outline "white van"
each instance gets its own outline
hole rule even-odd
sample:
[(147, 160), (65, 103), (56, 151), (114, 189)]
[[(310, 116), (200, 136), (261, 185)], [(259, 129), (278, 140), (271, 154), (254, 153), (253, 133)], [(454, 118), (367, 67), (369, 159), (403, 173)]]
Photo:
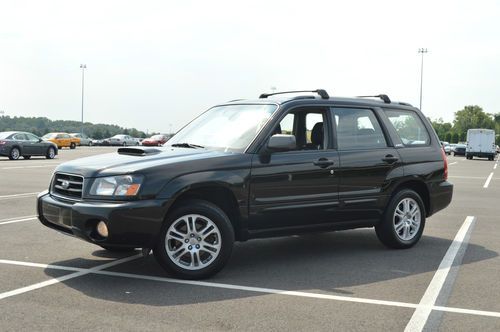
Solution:
[(496, 152), (495, 137), (495, 131), (488, 129), (469, 129), (467, 132), (466, 159), (473, 159), (474, 156), (481, 157), (486, 157), (490, 160), (494, 160)]

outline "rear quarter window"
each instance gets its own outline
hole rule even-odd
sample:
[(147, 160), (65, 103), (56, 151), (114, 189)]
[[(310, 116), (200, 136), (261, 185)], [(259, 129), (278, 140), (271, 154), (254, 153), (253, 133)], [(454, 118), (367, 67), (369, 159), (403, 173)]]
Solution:
[(404, 110), (385, 110), (386, 115), (398, 134), (402, 142), (406, 146), (422, 146), (430, 144), (430, 136), (425, 126), (420, 118), (416, 113), (416, 112)]

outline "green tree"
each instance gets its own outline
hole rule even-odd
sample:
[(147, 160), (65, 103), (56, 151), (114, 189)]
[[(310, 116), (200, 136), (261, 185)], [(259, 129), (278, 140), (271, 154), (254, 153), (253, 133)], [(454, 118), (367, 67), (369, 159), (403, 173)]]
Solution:
[(471, 105), (469, 106), (465, 106), (462, 110), (455, 112), (454, 126), (453, 127), (454, 131), (460, 133), (460, 135), (467, 132), (467, 130), (472, 128), (476, 128), (495, 129), (495, 122), (492, 117), (492, 116), (484, 112), (482, 108), (476, 105)]
[(456, 132), (455, 132), (452, 134), (451, 141), (449, 142), (454, 143), (458, 143), (459, 139), (460, 138), (458, 133)]

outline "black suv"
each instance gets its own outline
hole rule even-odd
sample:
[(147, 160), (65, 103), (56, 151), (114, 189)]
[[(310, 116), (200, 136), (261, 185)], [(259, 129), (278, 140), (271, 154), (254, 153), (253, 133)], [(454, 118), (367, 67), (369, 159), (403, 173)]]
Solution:
[(211, 276), (222, 268), (230, 256), (234, 241), (288, 234), (373, 227), (382, 243), (391, 248), (410, 248), (420, 239), (427, 217), (446, 207), (452, 199), (453, 185), (447, 182), (447, 160), (438, 138), (429, 122), (417, 108), (405, 103), (391, 102), (386, 95), (373, 96), (381, 99), (347, 98), (330, 98), (325, 90), (262, 94), (258, 100), (238, 100), (215, 106), (199, 116), (182, 129), (161, 148), (120, 148), (117, 152), (75, 160), (59, 165), (55, 172), (48, 190), (38, 196), (38, 213), (40, 221), (46, 226), (80, 238), (109, 250), (153, 249), (154, 255), (165, 270), (179, 277), (193, 279)]

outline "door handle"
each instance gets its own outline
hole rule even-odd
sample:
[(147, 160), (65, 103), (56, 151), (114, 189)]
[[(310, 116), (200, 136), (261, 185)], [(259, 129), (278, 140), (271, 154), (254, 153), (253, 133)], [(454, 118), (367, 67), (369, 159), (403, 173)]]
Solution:
[(334, 164), (335, 163), (331, 160), (325, 158), (321, 158), (313, 162), (314, 165), (323, 168), (325, 168)]
[(383, 159), (382, 157), (382, 161), (383, 161), (389, 164), (392, 164), (399, 160), (399, 158), (394, 156), (390, 154), (386, 155)]

